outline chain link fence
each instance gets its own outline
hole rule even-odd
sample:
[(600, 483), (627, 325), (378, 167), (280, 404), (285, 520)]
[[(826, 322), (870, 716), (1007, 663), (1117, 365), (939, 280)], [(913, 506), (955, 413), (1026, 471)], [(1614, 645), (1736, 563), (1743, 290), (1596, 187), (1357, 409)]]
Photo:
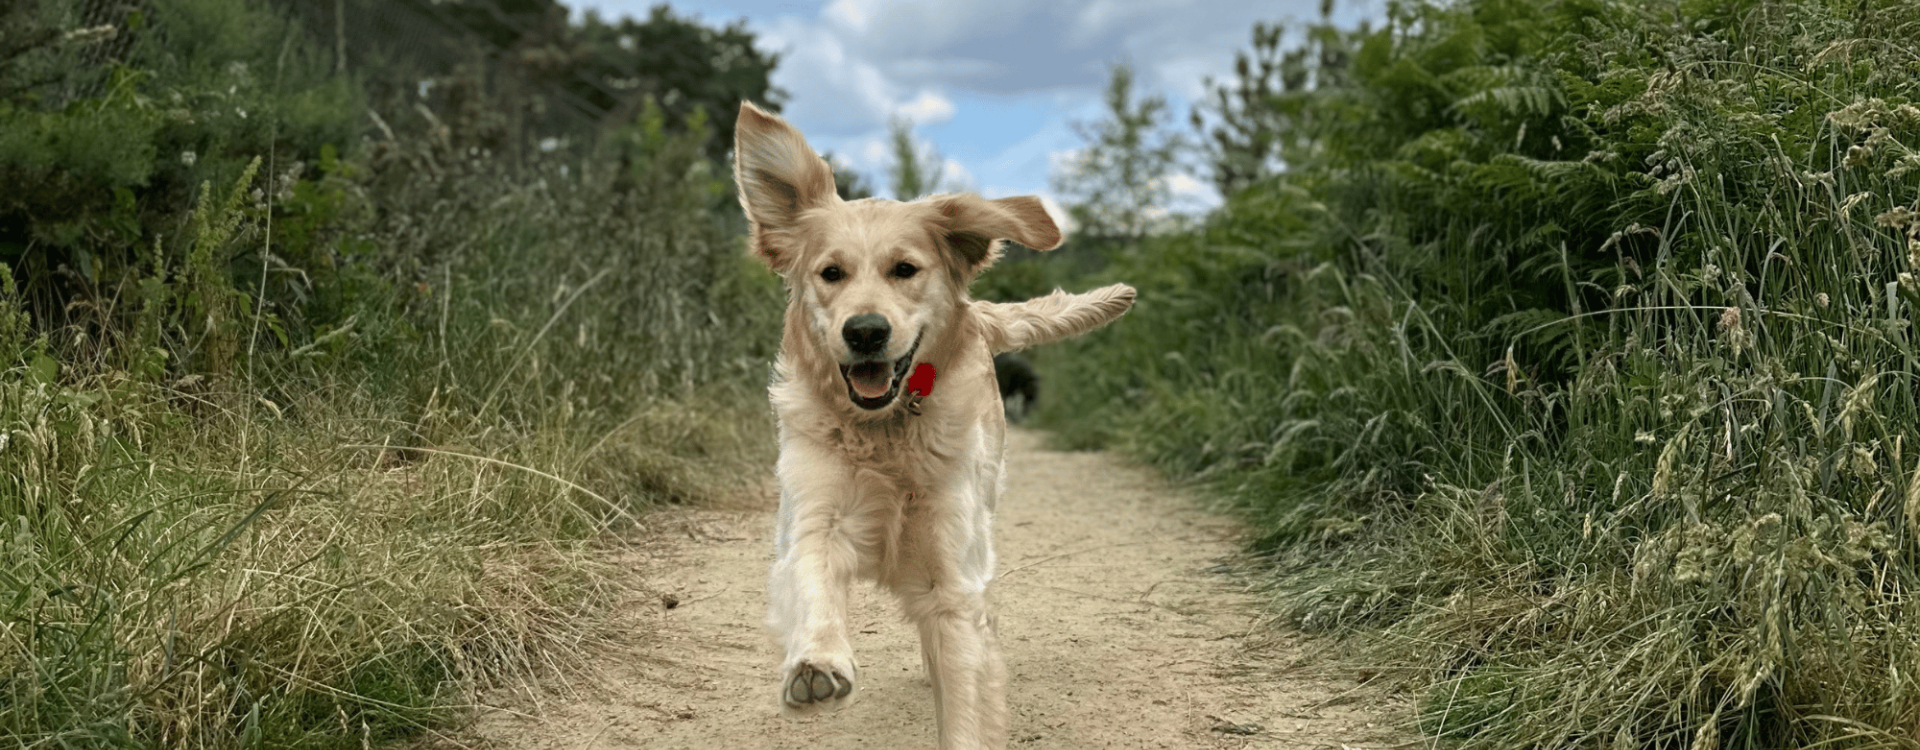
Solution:
[[(605, 125), (632, 117), (625, 105), (608, 106), (582, 95), (586, 91), (605, 101), (623, 102), (632, 98), (602, 80), (579, 72), (561, 38), (568, 26), (561, 6), (534, 6), (540, 13), (530, 13), (518, 3), (483, 0), (404, 1), (388, 0), (254, 0), (287, 14), (316, 49), (329, 58), (334, 71), (355, 77), (367, 88), (374, 114), (368, 130), (391, 126), (423, 133), (444, 127), (466, 145), (523, 163), (537, 154), (562, 151), (581, 154), (596, 141)], [(108, 94), (120, 68), (133, 63), (142, 50), (165, 50), (170, 40), (162, 4), (181, 0), (59, 0), (40, 4), (41, 24), (59, 34), (65, 61), (54, 85), (40, 87), (42, 106), (57, 108)]]
[(112, 83), (114, 67), (130, 62), (138, 38), (149, 37), (160, 44), (165, 44), (164, 29), (150, 22), (152, 15), (148, 0), (75, 0), (69, 3), (45, 3), (38, 9), (47, 28), (60, 36), (56, 43), (66, 57), (56, 85), (45, 87), (47, 105), (56, 108), (78, 101), (103, 96)]
[(294, 17), (316, 45), (331, 55), (336, 70), (360, 79), (367, 86), (375, 111), (397, 126), (410, 122), (419, 129), (447, 128), (473, 148), (485, 149), (523, 164), (536, 154), (565, 150), (579, 152), (597, 139), (601, 128), (619, 113), (579, 95), (578, 90), (600, 91), (617, 101), (621, 94), (572, 67), (561, 39), (568, 29), (564, 9), (557, 5), (526, 10), (525, 4), (478, 0), (434, 2), (396, 2), (392, 0), (270, 0)]

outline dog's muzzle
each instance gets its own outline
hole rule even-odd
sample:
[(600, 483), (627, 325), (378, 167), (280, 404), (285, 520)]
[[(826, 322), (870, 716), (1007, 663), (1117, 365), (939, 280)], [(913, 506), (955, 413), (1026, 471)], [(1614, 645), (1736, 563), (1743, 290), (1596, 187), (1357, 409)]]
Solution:
[(847, 385), (849, 398), (857, 406), (866, 410), (878, 410), (896, 401), (902, 383), (912, 365), (920, 340), (917, 336), (913, 345), (905, 355), (895, 360), (873, 359), (840, 365), (840, 370)]

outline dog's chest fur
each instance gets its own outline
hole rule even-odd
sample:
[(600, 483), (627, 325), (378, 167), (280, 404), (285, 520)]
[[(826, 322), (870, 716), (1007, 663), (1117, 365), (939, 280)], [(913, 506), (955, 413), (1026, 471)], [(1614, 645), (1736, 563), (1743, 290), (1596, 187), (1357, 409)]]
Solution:
[[(940, 579), (965, 571), (964, 578), (986, 580), (992, 569), (990, 518), (999, 493), (1005, 429), (1001, 416), (996, 385), (984, 358), (963, 358), (943, 375), (918, 416), (897, 408), (877, 417), (837, 412), (828, 394), (805, 379), (779, 378), (771, 389), (785, 444), (808, 442), (839, 465), (828, 470), (845, 478), (844, 490), (825, 502), (830, 521), (858, 550), (858, 568), (864, 576), (889, 584)], [(956, 546), (975, 547), (984, 558), (962, 561), (941, 549)]]
[(824, 409), (811, 405), (794, 409), (815, 394), (799, 382), (791, 380), (776, 383), (771, 390), (781, 426), (791, 437), (810, 441), (846, 462), (856, 473), (873, 472), (901, 485), (900, 490), (912, 492), (939, 489), (929, 483), (954, 477), (954, 471), (975, 457), (977, 431), (986, 430), (1004, 434), (1004, 423), (983, 423), (977, 405), (983, 393), (996, 404), (999, 398), (989, 371), (970, 366), (941, 379), (935, 394), (925, 400), (921, 414), (912, 414), (897, 406), (875, 419), (846, 414), (844, 405), (836, 404)]

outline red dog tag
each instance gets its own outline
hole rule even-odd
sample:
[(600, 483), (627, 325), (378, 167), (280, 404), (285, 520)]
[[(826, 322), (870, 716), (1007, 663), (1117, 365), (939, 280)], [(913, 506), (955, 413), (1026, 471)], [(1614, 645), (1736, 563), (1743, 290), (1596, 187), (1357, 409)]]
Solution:
[(926, 363), (919, 363), (914, 369), (907, 383), (905, 405), (909, 413), (916, 415), (921, 413), (920, 402), (923, 398), (931, 394), (936, 376), (935, 368), (931, 365)]
[(932, 392), (936, 375), (935, 369), (931, 364), (921, 363), (916, 365), (907, 383), (907, 393), (912, 394), (916, 393), (922, 397), (929, 396)]

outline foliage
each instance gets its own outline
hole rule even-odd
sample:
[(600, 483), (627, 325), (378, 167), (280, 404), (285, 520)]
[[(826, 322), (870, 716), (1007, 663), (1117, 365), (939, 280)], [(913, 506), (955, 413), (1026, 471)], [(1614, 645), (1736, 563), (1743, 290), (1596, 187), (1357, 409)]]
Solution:
[(679, 111), (643, 97), (584, 154), (562, 149), (528, 159), (480, 150), (459, 121), (422, 104), (374, 121), (375, 139), (360, 139), (366, 97), (302, 28), (255, 2), (208, 0), (147, 4), (155, 14), (115, 16), (109, 32), (71, 28), (100, 5), (41, 0), (0, 12), (0, 260), (0, 737), (30, 747), (360, 747), (409, 738), (455, 717), (487, 685), (580, 663), (621, 596), (602, 545), (656, 503), (704, 501), (765, 469), (768, 425), (752, 394), (764, 385), (781, 298), (777, 282), (747, 260), (724, 212), (727, 169), (712, 160), (714, 128), (700, 106)]
[[(1280, 45), (1286, 29), (1278, 24), (1255, 23), (1251, 54), (1237, 51), (1235, 59), (1236, 78), (1230, 85), (1207, 77), (1203, 83), (1210, 97), (1190, 112), (1190, 123), (1202, 136), (1200, 144), (1213, 171), (1215, 185), (1222, 195), (1231, 195), (1278, 172), (1276, 140), (1291, 127), (1277, 116), (1273, 103), (1281, 90), (1297, 91), (1305, 84), (1305, 77), (1294, 72), (1305, 68), (1306, 49), (1299, 47), (1283, 58)], [(1210, 111), (1216, 121), (1211, 128), (1201, 112)]]
[[(648, 97), (660, 102), (670, 123), (685, 122), (701, 109), (709, 115), (714, 132), (732, 134), (740, 102), (749, 100), (776, 108), (786, 95), (768, 82), (779, 57), (755, 48), (754, 37), (740, 20), (717, 30), (676, 14), (664, 3), (653, 7), (644, 22), (624, 17), (610, 24), (590, 10), (571, 36), (576, 63), (565, 88), (608, 113), (615, 122)], [(718, 161), (731, 150), (731, 138), (715, 138), (707, 143), (707, 155)]]
[[(1916, 659), (1920, 491), (1912, 311), (1920, 259), (1920, 61), (1909, 44), (1920, 22), (1912, 3), (1511, 2), (1393, 2), (1381, 27), (1340, 30), (1321, 24), (1277, 57), (1278, 92), (1258, 65), (1231, 91), (1270, 89), (1233, 106), (1267, 107), (1238, 138), (1265, 128), (1284, 172), (1247, 184), (1199, 230), (1151, 240), (1104, 273), (1141, 288), (1140, 308), (1116, 329), (1044, 356), (1051, 380), (1078, 385), (1042, 407), (1070, 443), (1120, 445), (1176, 473), (1203, 479), (1250, 516), (1277, 570), (1276, 605), (1299, 625), (1363, 633), (1421, 689), (1420, 728), (1462, 747), (1910, 747), (1920, 685), (1904, 667)], [(1288, 59), (1305, 66), (1301, 85), (1286, 85)]]
[(18, 362), (27, 350), (29, 338), (33, 331), (30, 317), (20, 303), (17, 285), (10, 271), (4, 264), (0, 264), (0, 362), (9, 363)]
[(200, 369), (213, 376), (230, 373), (238, 342), (238, 320), (243, 313), (242, 297), (234, 290), (227, 269), (231, 259), (226, 256), (242, 223), (245, 192), (256, 176), (260, 161), (256, 158), (242, 174), (223, 201), (214, 204), (209, 184), (202, 186), (200, 203), (194, 210), (190, 224), (194, 237), (186, 259), (180, 284), (189, 334), (201, 339), (203, 358)]
[[(16, 9), (0, 46), (17, 50), (0, 76), (0, 160), (0, 182), (34, 187), (0, 193), (0, 262), (14, 266), (28, 309), (49, 327), (80, 325), (90, 329), (91, 352), (71, 351), (65, 356), (102, 365), (109, 349), (144, 358), (142, 346), (116, 347), (115, 336), (136, 328), (121, 301), (164, 291), (177, 274), (199, 273), (196, 283), (240, 284), (239, 272), (269, 261), (267, 255), (216, 248), (179, 229), (181, 215), (213, 199), (203, 192), (210, 184), (230, 185), (247, 172), (247, 180), (232, 190), (230, 222), (257, 220), (260, 200), (235, 203), (255, 189), (250, 165), (267, 156), (269, 168), (291, 170), (275, 177), (280, 185), (292, 186), (307, 161), (321, 159), (324, 148), (349, 141), (361, 97), (350, 81), (335, 77), (300, 43), (303, 32), (276, 15), (238, 0), (201, 0), (156, 5), (152, 19), (133, 11), (86, 35), (48, 25), (49, 19), (73, 18), (75, 6), (63, 0), (38, 0)], [(160, 334), (189, 349), (191, 336), (175, 316), (155, 308), (153, 314), (172, 320)], [(298, 320), (306, 312), (288, 299), (275, 312)], [(193, 272), (178, 265), (189, 255), (205, 262)], [(100, 47), (118, 40), (118, 59)], [(283, 248), (281, 257), (307, 248)]]
[[(396, 128), (420, 105), (430, 107), (455, 138), (495, 155), (521, 162), (560, 149), (581, 157), (599, 147), (601, 138), (637, 117), (648, 100), (664, 110), (668, 128), (677, 128), (702, 109), (716, 132), (731, 133), (740, 100), (752, 100), (776, 112), (786, 94), (769, 83), (778, 56), (759, 49), (743, 22), (711, 27), (659, 3), (641, 17), (611, 19), (590, 8), (575, 21), (569, 8), (555, 0), (271, 0), (300, 19), (337, 71), (349, 72), (366, 84), (372, 109)], [(707, 156), (723, 160), (732, 142), (721, 137), (707, 143)]]
[(1053, 181), (1081, 234), (1105, 240), (1137, 241), (1164, 223), (1171, 196), (1170, 179), (1185, 143), (1179, 136), (1161, 132), (1169, 109), (1163, 96), (1151, 95), (1134, 102), (1132, 69), (1121, 62), (1113, 66), (1105, 95), (1106, 119), (1091, 123), (1075, 123), (1075, 129), (1088, 145), (1056, 170)]
[(1276, 174), (1282, 168), (1281, 155), (1284, 150), (1297, 156), (1304, 152), (1298, 139), (1318, 128), (1317, 121), (1333, 113), (1318, 95), (1345, 87), (1355, 39), (1367, 38), (1364, 21), (1359, 34), (1345, 34), (1330, 24), (1331, 0), (1322, 3), (1321, 23), (1304, 29), (1302, 43), (1289, 49), (1281, 46), (1288, 29), (1281, 24), (1256, 23), (1252, 35), (1252, 50), (1235, 53), (1235, 78), (1228, 83), (1206, 78), (1208, 97), (1190, 112), (1190, 121), (1201, 136), (1200, 147), (1221, 195), (1230, 195)]

